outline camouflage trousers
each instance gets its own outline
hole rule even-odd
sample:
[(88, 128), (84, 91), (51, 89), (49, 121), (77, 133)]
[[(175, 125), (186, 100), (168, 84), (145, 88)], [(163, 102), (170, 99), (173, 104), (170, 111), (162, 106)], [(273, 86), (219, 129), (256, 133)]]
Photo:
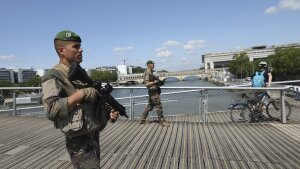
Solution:
[(153, 110), (154, 106), (156, 108), (157, 112), (157, 114), (158, 118), (162, 118), (163, 116), (163, 110), (161, 102), (160, 95), (157, 93), (152, 93), (154, 94), (149, 94), (148, 104), (143, 113), (141, 117), (141, 119), (146, 119), (148, 115), (149, 112)]
[(99, 132), (97, 131), (92, 133), (75, 137), (70, 138), (66, 136), (66, 146), (72, 163), (75, 169), (100, 169), (100, 155), (99, 136)]

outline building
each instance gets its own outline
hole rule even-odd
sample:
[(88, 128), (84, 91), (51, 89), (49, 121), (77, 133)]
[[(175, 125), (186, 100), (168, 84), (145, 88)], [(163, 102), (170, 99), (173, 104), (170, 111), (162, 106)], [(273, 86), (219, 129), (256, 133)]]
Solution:
[(35, 69), (37, 75), (39, 75), (41, 77), (45, 75), (45, 73), (50, 69)]
[(261, 58), (266, 58), (270, 55), (275, 53), (275, 49), (278, 48), (282, 48), (293, 47), (300, 48), (300, 43), (294, 43), (292, 44), (280, 45), (276, 46), (274, 45), (269, 47), (267, 46), (256, 46), (251, 48), (238, 51), (234, 51), (215, 53), (209, 53), (202, 55), (202, 63), (204, 63), (205, 70), (206, 69), (212, 69), (216, 68), (227, 67), (230, 61), (233, 60), (233, 56), (235, 55), (239, 55), (240, 53), (245, 52), (249, 58), (250, 61)]
[(36, 71), (31, 68), (29, 69), (19, 69), (15, 70), (15, 82), (22, 83), (22, 82), (26, 82), (31, 79), (35, 77), (36, 75)]
[(114, 66), (103, 66), (101, 67), (97, 67), (96, 70), (101, 71), (108, 71), (113, 72), (117, 71), (117, 68)]
[(0, 81), (7, 81), (11, 83), (15, 83), (14, 74), (13, 70), (10, 69), (0, 68)]
[(118, 74), (123, 75), (127, 75), (127, 66), (125, 65), (119, 65), (117, 66)]

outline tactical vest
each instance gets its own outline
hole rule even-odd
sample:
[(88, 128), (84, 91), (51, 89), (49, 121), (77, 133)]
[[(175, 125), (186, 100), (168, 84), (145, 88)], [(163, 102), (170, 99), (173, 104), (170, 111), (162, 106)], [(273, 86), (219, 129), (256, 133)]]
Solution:
[[(88, 103), (83, 101), (81, 104), (76, 105), (74, 109), (70, 112), (68, 114), (67, 118), (57, 117), (54, 121), (54, 126), (61, 129), (61, 130), (66, 136), (71, 137), (87, 134), (97, 130), (101, 131), (106, 125), (109, 118), (109, 114), (103, 111), (107, 110), (104, 107), (105, 105), (99, 97), (99, 101), (94, 103)], [(60, 95), (61, 98), (67, 97), (75, 93), (78, 89), (87, 87), (86, 85), (79, 81), (70, 82), (66, 76), (65, 70), (62, 70), (61, 65), (56, 65), (53, 69), (49, 70), (42, 78), (42, 83), (50, 79), (54, 78), (59, 81), (58, 85), (63, 85), (59, 86), (63, 91)]]
[[(151, 87), (147, 87), (148, 89), (148, 94), (150, 95), (154, 95), (158, 93), (159, 94), (161, 94), (161, 90), (159, 86), (157, 85), (152, 85)], [(146, 75), (149, 75), (149, 82), (154, 82), (156, 80), (153, 74), (153, 72), (148, 69), (147, 68), (144, 72), (144, 82), (146, 81), (145, 79)]]

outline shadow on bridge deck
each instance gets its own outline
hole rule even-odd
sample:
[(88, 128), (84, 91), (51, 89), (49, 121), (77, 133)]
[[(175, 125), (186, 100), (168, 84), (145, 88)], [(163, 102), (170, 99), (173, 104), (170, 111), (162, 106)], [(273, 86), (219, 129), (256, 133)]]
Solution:
[[(208, 115), (209, 123), (201, 123), (196, 120), (198, 115), (189, 115), (173, 117), (167, 117), (171, 122), (171, 126), (167, 128), (163, 127), (156, 123), (151, 123), (140, 126), (136, 120), (120, 120), (114, 124), (110, 124), (100, 133), (101, 155), (101, 168), (113, 169), (116, 168), (127, 168), (131, 169), (136, 168), (196, 168), (250, 168), (298, 168), (300, 165), (300, 150), (299, 146), (300, 142), (300, 118), (298, 114), (293, 115), (290, 119), (289, 124), (272, 123), (240, 124), (233, 124), (228, 122), (228, 114), (224, 113), (212, 113)], [(31, 169), (43, 168), (47, 169), (52, 168), (72, 168), (64, 146), (64, 136), (59, 130), (55, 130), (51, 122), (45, 118), (12, 116), (7, 116), (1, 115), (0, 120), (0, 169), (21, 168)]]

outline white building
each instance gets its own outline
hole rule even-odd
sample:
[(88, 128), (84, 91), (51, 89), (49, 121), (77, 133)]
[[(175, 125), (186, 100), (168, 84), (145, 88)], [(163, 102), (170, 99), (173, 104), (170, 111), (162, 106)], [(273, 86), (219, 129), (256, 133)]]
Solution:
[(45, 75), (45, 73), (49, 70), (47, 69), (35, 69), (37, 75), (39, 75), (41, 77)]
[(121, 75), (127, 75), (127, 66), (125, 65), (118, 65), (117, 68), (118, 73)]
[(114, 66), (103, 66), (101, 67), (97, 67), (96, 70), (101, 71), (108, 71), (112, 72), (117, 71), (117, 68)]
[(294, 44), (290, 44), (275, 46), (274, 45), (269, 47), (265, 46), (256, 46), (251, 48), (238, 51), (234, 51), (215, 53), (209, 53), (202, 55), (202, 62), (204, 63), (205, 69), (211, 69), (223, 67), (226, 67), (233, 58), (234, 55), (238, 55), (243, 52), (245, 52), (249, 58), (250, 61), (252, 61), (259, 58), (265, 58), (272, 54), (274, 54), (276, 48), (280, 48), (293, 47), (300, 48), (300, 44), (298, 43), (292, 43)]

